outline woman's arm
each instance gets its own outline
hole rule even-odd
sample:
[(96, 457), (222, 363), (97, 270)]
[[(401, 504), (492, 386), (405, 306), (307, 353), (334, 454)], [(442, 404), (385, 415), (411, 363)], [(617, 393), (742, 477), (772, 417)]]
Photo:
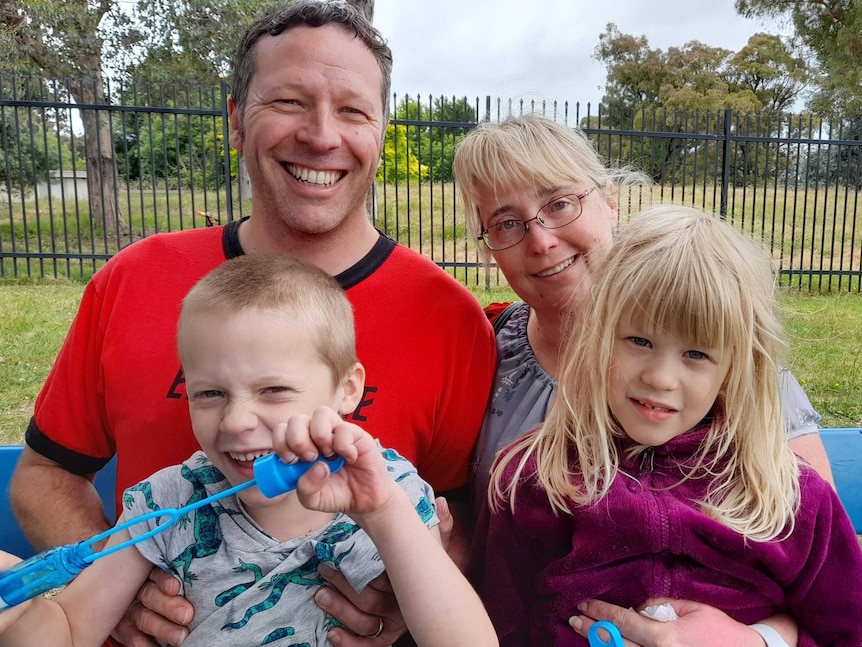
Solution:
[(834, 488), (834, 478), (831, 470), (831, 466), (823, 442), (820, 437), (819, 433), (811, 433), (790, 439), (789, 444), (794, 453), (806, 462), (826, 481)]
[[(646, 601), (645, 606), (670, 602), (680, 618), (667, 622), (661, 622), (648, 618), (633, 610), (597, 600), (591, 600), (579, 606), (580, 615), (573, 616), (570, 622), (575, 632), (584, 637), (593, 623), (599, 620), (607, 620), (613, 622), (627, 641), (626, 647), (724, 647), (731, 645), (742, 647), (764, 647), (765, 642), (762, 636), (752, 628), (735, 621), (718, 609), (697, 602), (663, 599)], [(774, 628), (784, 640), (788, 647), (797, 647), (798, 631), (795, 620), (785, 615), (777, 615), (761, 622)]]
[(820, 476), (834, 487), (834, 480), (826, 450), (820, 437), (818, 425), (821, 419), (820, 415), (814, 408), (799, 382), (788, 369), (779, 370), (782, 411), (784, 417), (787, 436), (792, 450), (812, 467)]

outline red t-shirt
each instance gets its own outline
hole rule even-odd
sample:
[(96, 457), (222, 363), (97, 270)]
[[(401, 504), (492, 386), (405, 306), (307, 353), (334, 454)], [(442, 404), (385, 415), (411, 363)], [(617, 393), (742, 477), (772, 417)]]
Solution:
[[(70, 332), (39, 395), (25, 440), (32, 449), (78, 474), (97, 472), (116, 451), (118, 457), (116, 490), (119, 504), (122, 491), (163, 467), (181, 462), (199, 448), (191, 432), (184, 382), (176, 349), (176, 326), (183, 297), (202, 276), (228, 258), (241, 254), (236, 222), (225, 226), (150, 236), (121, 251), (89, 282)], [(496, 363), (494, 335), (482, 310), (469, 291), (427, 259), (383, 236), (364, 259), (337, 277), (354, 307), (358, 357), (367, 370), (365, 395), (350, 419), (408, 458), (438, 493), (461, 487), (466, 484), (468, 460), (481, 424)]]

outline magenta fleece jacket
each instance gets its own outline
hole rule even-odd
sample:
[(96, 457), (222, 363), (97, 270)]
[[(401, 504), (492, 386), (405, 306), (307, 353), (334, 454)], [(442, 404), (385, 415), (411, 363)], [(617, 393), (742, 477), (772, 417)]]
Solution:
[[(566, 624), (579, 602), (593, 598), (636, 609), (649, 597), (664, 596), (701, 602), (719, 608), (738, 621), (750, 625), (778, 612), (788, 612), (798, 620), (800, 631), (799, 646), (862, 647), (862, 551), (848, 517), (833, 489), (808, 467), (801, 466), (801, 503), (792, 535), (784, 541), (762, 542), (746, 541), (740, 534), (701, 513), (696, 501), (703, 498), (709, 480), (690, 480), (677, 486), (681, 469), (705, 435), (701, 429), (682, 436), (624, 465), (606, 497), (591, 507), (571, 506), (569, 514), (555, 514), (531, 476), (519, 488), (514, 515), (508, 506), (492, 516), (485, 505), (477, 528), (469, 573), (492, 618), (502, 645), (584, 646), (588, 644)], [(524, 474), (533, 475), (536, 463), (530, 461)], [(506, 474), (510, 480), (517, 463), (515, 459)]]

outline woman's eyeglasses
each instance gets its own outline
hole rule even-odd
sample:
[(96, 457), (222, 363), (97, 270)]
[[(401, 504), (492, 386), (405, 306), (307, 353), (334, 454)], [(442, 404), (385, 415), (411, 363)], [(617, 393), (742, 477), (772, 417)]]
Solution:
[(535, 221), (543, 228), (548, 230), (561, 228), (572, 223), (579, 218), (582, 213), (581, 201), (596, 188), (593, 187), (579, 194), (570, 194), (556, 197), (541, 207), (535, 217), (524, 221), (513, 218), (500, 221), (482, 231), (476, 240), (482, 240), (491, 251), (500, 251), (517, 245), (524, 239), (531, 223)]

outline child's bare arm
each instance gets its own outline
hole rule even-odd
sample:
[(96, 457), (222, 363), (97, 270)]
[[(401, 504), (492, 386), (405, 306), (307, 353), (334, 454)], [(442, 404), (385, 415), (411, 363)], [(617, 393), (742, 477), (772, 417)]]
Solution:
[[(98, 560), (88, 567), (59, 594), (53, 599), (37, 598), (31, 601), (24, 613), (0, 635), (1, 647), (29, 647), (33, 645), (71, 646), (102, 644), (133, 601), (138, 590), (145, 581), (152, 566), (133, 546)], [(122, 531), (111, 537), (108, 547), (129, 539), (128, 531)], [(5, 627), (5, 620), (0, 620), (0, 630)]]
[(274, 433), (274, 447), (284, 461), (296, 459), (311, 460), (319, 453), (325, 455), (339, 454), (345, 458), (345, 466), (335, 474), (330, 474), (326, 465), (316, 464), (299, 481), (297, 492), (302, 505), (312, 509), (346, 512), (365, 530), (374, 542), (383, 561), (409, 631), (418, 644), (433, 646), (465, 645), (469, 647), (498, 644), (490, 621), (478, 596), (442, 547), (437, 529), (428, 530), (406, 494), (387, 473), (385, 463), (373, 438), (359, 427), (345, 421), (333, 410), (321, 408), (310, 417), (294, 417)]
[(443, 549), (437, 529), (427, 530), (403, 490), (398, 489), (385, 505), (375, 511), (352, 515), (374, 541), (384, 563), (409, 631), (419, 645), (455, 645), (474, 646), (498, 644), (493, 627), (478, 596), (455, 564)]

